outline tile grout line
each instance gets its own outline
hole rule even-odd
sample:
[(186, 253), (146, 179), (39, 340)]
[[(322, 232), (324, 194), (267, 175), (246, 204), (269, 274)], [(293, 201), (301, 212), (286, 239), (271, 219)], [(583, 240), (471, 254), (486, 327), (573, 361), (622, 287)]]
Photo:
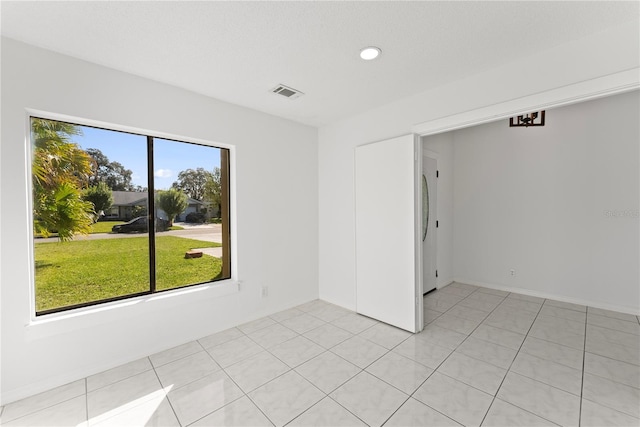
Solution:
[[(492, 309), (478, 325), (468, 334), (466, 338), (459, 343), (451, 352), (433, 371), (416, 389), (413, 393), (410, 394), (410, 398), (413, 398), (418, 389), (424, 385), (433, 374), (433, 373), (437, 372), (441, 375), (444, 375), (455, 380), (484, 393), (486, 392), (475, 387), (465, 383), (465, 382), (455, 378), (449, 376), (437, 371), (449, 358), (475, 331), (490, 314), (497, 309), (508, 296), (509, 294), (505, 295), (507, 296), (502, 297), (502, 301)], [(465, 297), (448, 309), (447, 311), (451, 310), (454, 307), (460, 302), (466, 299), (471, 295), (479, 291), (477, 289)], [(431, 407), (432, 406), (426, 405), (430, 408), (434, 410), (439, 413), (442, 413), (436, 409)], [(448, 418), (452, 419), (452, 418), (445, 414), (441, 414)], [(458, 422), (457, 420), (453, 419), (453, 421)], [(488, 411), (491, 405), (487, 410)], [(506, 378), (506, 372), (505, 375)], [(484, 416), (483, 419), (484, 422)], [(458, 331), (453, 331), (456, 332)], [(473, 359), (476, 360), (478, 359)], [(496, 393), (497, 395), (497, 390)], [(485, 416), (486, 418), (486, 413)]]
[[(240, 386), (226, 370), (228, 368), (237, 364), (245, 361), (256, 355), (252, 355), (244, 359), (236, 361), (236, 362), (226, 367), (224, 367), (218, 363), (212, 355), (207, 350), (207, 354), (220, 366), (222, 372), (229, 378), (242, 394), (240, 397), (229, 402), (199, 418), (191, 423), (192, 424), (212, 414), (246, 396), (251, 402), (265, 417), (270, 422), (274, 425), (276, 425), (251, 398), (248, 394), (270, 382), (292, 371), (292, 368), (263, 346), (256, 342), (246, 333), (237, 327), (233, 327), (239, 330), (242, 334), (252, 342), (277, 359), (286, 366), (288, 370), (268, 381), (264, 384), (262, 384), (247, 392)], [(213, 348), (235, 340), (241, 338), (240, 336), (211, 347)], [(251, 333), (259, 331), (273, 325), (270, 325), (251, 332)], [(280, 323), (268, 316), (266, 316), (278, 324)], [(299, 337), (301, 335), (293, 330)]]
[(410, 394), (388, 417), (384, 419), (384, 421), (379, 425), (382, 427), (404, 406), (411, 398)]
[[(179, 390), (200, 380), (211, 376), (223, 370), (222, 366), (219, 365), (207, 351), (207, 354), (216, 364), (220, 369), (203, 375), (195, 379), (189, 381), (176, 388), (171, 390), (172, 391)], [(154, 367), (153, 370), (161, 385), (164, 388), (158, 374)], [(149, 371), (143, 371), (143, 372), (133, 375), (127, 378), (128, 379), (134, 376), (139, 375)], [(121, 380), (117, 382), (125, 381)], [(199, 352), (194, 354), (201, 353)], [(181, 360), (183, 359), (178, 359)], [(115, 384), (118, 382), (114, 383)]]
[[(268, 420), (275, 426), (275, 422), (269, 418), (259, 406), (249, 395), (249, 393), (254, 391), (279, 378), (290, 372), (293, 372), (301, 377), (313, 387), (323, 393), (324, 397), (296, 416), (291, 420), (288, 421), (285, 425), (290, 423), (297, 418), (315, 406), (321, 401), (328, 397), (330, 398), (329, 394), (320, 389), (303, 375), (296, 371), (296, 368), (323, 354), (324, 354), (330, 351), (309, 338), (303, 336), (303, 333), (299, 333), (299, 332), (287, 327), (287, 326), (274, 319), (273, 320), (278, 324), (296, 333), (296, 336), (282, 342), (287, 342), (299, 337), (302, 337), (308, 340), (322, 348), (324, 350), (320, 354), (316, 355), (292, 368), (284, 361), (270, 351), (270, 349), (256, 342), (247, 334), (245, 334), (250, 340), (260, 347), (269, 354), (285, 365), (288, 369), (287, 371), (271, 379), (265, 383), (258, 386), (254, 388), (248, 392), (245, 392), (227, 372), (225, 368), (221, 366), (221, 368), (225, 373), (238, 388), (242, 391), (243, 395), (247, 397), (258, 409), (266, 418)], [(307, 314), (313, 317), (323, 321), (325, 325), (331, 323), (320, 318), (316, 317), (311, 314), (307, 312), (303, 312), (303, 314)], [(325, 326), (321, 325), (317, 327), (304, 332), (305, 333), (316, 329)], [(231, 365), (227, 366), (227, 368), (235, 365), (242, 361), (238, 361), (238, 362)], [(253, 332), (257, 332), (260, 330), (265, 329), (269, 326), (258, 330)], [(349, 380), (354, 377), (350, 377), (345, 383), (349, 381)], [(336, 387), (337, 390), (342, 384), (340, 386)], [(330, 352), (334, 355), (336, 353)], [(282, 344), (280, 343), (275, 346)], [(348, 313), (346, 313), (345, 317)], [(346, 331), (350, 333), (350, 331)], [(335, 355), (339, 357), (339, 355)], [(207, 416), (211, 414), (207, 414)], [(285, 319), (283, 320), (289, 320)], [(231, 403), (233, 402), (228, 402)]]
[[(23, 418), (54, 407), (63, 403), (65, 403), (82, 396), (82, 394), (79, 394), (53, 404), (49, 404), (49, 405), (37, 410), (33, 410), (18, 417), (10, 419), (9, 421), (1, 423), (3, 425), (9, 422), (13, 422)], [(4, 413), (5, 408), (10, 405), (35, 396), (39, 394), (46, 393), (51, 391), (54, 389), (50, 389), (41, 393), (13, 402), (10, 403), (3, 406), (2, 413)], [(63, 387), (73, 383), (81, 381), (85, 381), (85, 378), (82, 378), (63, 385), (55, 388)], [(85, 386), (85, 393), (83, 393), (85, 396), (87, 395)]]
[[(194, 355), (202, 351), (204, 351), (208, 353), (207, 351), (197, 339), (185, 343), (154, 354), (159, 354), (173, 349), (176, 348), (187, 345), (193, 342), (198, 344), (200, 348), (201, 349), (195, 352), (182, 356), (181, 356), (169, 362), (163, 363), (157, 366), (155, 365), (151, 359), (151, 355), (143, 357), (148, 359), (153, 369), (159, 368), (163, 366), (167, 365)], [(128, 363), (131, 363), (136, 361), (140, 359), (138, 359), (135, 360)]]
[[(240, 397), (229, 402), (217, 409), (205, 415), (199, 419), (193, 422), (194, 423), (208, 416), (229, 405), (237, 401), (243, 397), (247, 397), (250, 401), (265, 417), (270, 422), (275, 426), (276, 425), (251, 398), (236, 382), (226, 371), (225, 369), (221, 367), (223, 371), (227, 376), (242, 393)], [(280, 377), (286, 373), (291, 372), (289, 370), (276, 378)], [(264, 385), (259, 385), (256, 389), (263, 386)]]
[(87, 426), (89, 423), (89, 417), (88, 398), (88, 377), (86, 377), (84, 378), (85, 390), (85, 406), (86, 416), (86, 420)]
[[(303, 413), (310, 409), (325, 398), (327, 397), (331, 398), (328, 393), (326, 393), (322, 390), (321, 390), (314, 384), (303, 375), (301, 375), (297, 370), (296, 372), (296, 368), (308, 362), (313, 359), (322, 355), (328, 352), (346, 361), (345, 359), (335, 353), (330, 351), (331, 350), (325, 348), (314, 341), (304, 336), (303, 334), (319, 328), (329, 324), (342, 330), (344, 330), (352, 335), (349, 339), (362, 333), (376, 325), (381, 322), (377, 321), (372, 325), (364, 329), (357, 334), (353, 334), (352, 332), (339, 327), (338, 325), (334, 325), (330, 322), (327, 322), (326, 320), (307, 312), (302, 313), (306, 314), (322, 321), (324, 324), (311, 329), (302, 333), (291, 329), (284, 325), (280, 322), (274, 319), (273, 320), (277, 323), (286, 328), (291, 330), (296, 333), (296, 336), (284, 341), (287, 342), (294, 339), (298, 337), (302, 337), (308, 340), (314, 344), (320, 347), (323, 351), (319, 354), (314, 356), (308, 360), (305, 361), (292, 368), (287, 363), (282, 360), (276, 355), (272, 353), (270, 349), (256, 342), (247, 334), (245, 334), (249, 339), (262, 348), (268, 353), (274, 357), (282, 363), (289, 368), (287, 371), (271, 379), (264, 384), (262, 384), (250, 391), (251, 392), (267, 384), (288, 373), (293, 371), (307, 382), (313, 387), (317, 389), (324, 394), (324, 397), (301, 413), (297, 415), (294, 419), (298, 417)], [(266, 416), (259, 407), (248, 394), (244, 392), (241, 387), (240, 388), (238, 384), (238, 387), (253, 403), (262, 413)], [(340, 387), (353, 378), (352, 376), (343, 383), (336, 387), (333, 391)], [(226, 368), (221, 367), (224, 371), (231, 379), (236, 385), (235, 380), (226, 372)], [(348, 312), (341, 316), (333, 320), (337, 320), (352, 313)], [(252, 332), (258, 332), (259, 330), (266, 329), (268, 326)], [(344, 340), (330, 348), (332, 348), (347, 340)], [(360, 374), (364, 370), (357, 366), (361, 370), (356, 375)], [(348, 361), (347, 362), (353, 365), (354, 364)], [(357, 415), (356, 418), (361, 419)], [(272, 421), (269, 417), (266, 418)], [(354, 315), (358, 313), (353, 312)], [(287, 424), (290, 422), (294, 420), (290, 420)], [(235, 362), (233, 365), (229, 365), (231, 366), (235, 365)], [(287, 320), (286, 318), (282, 321)], [(366, 338), (361, 337), (362, 339)]]
[[(486, 394), (486, 392), (477, 388), (458, 379), (449, 376), (443, 373), (438, 371), (438, 370), (461, 345), (465, 342), (490, 314), (497, 309), (508, 296), (510, 293), (503, 297), (501, 302), (497, 305), (489, 312), (487, 314), (483, 320), (468, 334), (466, 338), (457, 345), (450, 353), (433, 371), (410, 395), (408, 400), (412, 398), (425, 405), (431, 409), (448, 418), (452, 420), (457, 423), (459, 423), (458, 421), (445, 414), (430, 406), (419, 400), (414, 397), (415, 393), (423, 386), (434, 373), (438, 372), (438, 373), (468, 386), (472, 388), (480, 391)], [(444, 314), (456, 306), (461, 302), (466, 299), (470, 296), (479, 291), (476, 289), (475, 291), (469, 294), (463, 298), (443, 313)], [(488, 294), (490, 295), (499, 296), (494, 294)], [(474, 360), (479, 360), (477, 359), (474, 358)], [(398, 408), (394, 413), (397, 412)], [(491, 405), (487, 410), (488, 411)], [(434, 322), (430, 322), (430, 324), (432, 323)], [(464, 307), (466, 306), (461, 306)], [(446, 329), (448, 328), (443, 328)], [(456, 332), (458, 331), (453, 331)], [(497, 395), (497, 390), (496, 393)]]
[(358, 419), (363, 422), (364, 425), (369, 425), (357, 415), (355, 414), (339, 402), (329, 395), (327, 395), (327, 397), (346, 410), (353, 415)]
[[(264, 413), (255, 403), (248, 395), (236, 382), (228, 373), (225, 369), (249, 359), (255, 355), (248, 356), (248, 357), (238, 361), (226, 367), (226, 368), (219, 364), (215, 359), (209, 352), (207, 349), (203, 349), (213, 361), (219, 366), (221, 371), (232, 381), (241, 392), (242, 396), (238, 397), (238, 398), (228, 402), (215, 410), (195, 420), (191, 424), (195, 423), (201, 419), (206, 417), (219, 410), (236, 401), (244, 396), (246, 396), (263, 414), (271, 423), (271, 419), (264, 414)], [(236, 327), (232, 327), (239, 330), (243, 335), (218, 344), (209, 348), (213, 348), (241, 338), (245, 337), (258, 346), (264, 350), (261, 351), (266, 351), (270, 354), (275, 357), (283, 363), (289, 369), (285, 372), (275, 377), (271, 380), (267, 382), (267, 383), (293, 370), (283, 361), (282, 361), (265, 348), (256, 342), (247, 334), (238, 328)], [(219, 371), (214, 372), (196, 379), (176, 389), (176, 391), (203, 378), (205, 378)], [(262, 329), (266, 329), (268, 327), (273, 325), (270, 325), (252, 332), (257, 332)], [(181, 360), (187, 357), (192, 356), (190, 355), (180, 358), (175, 361)], [(168, 398), (167, 398), (172, 408), (177, 419), (175, 411)], [(250, 390), (252, 391), (266, 384), (266, 383), (260, 385), (254, 389)], [(204, 348), (200, 342), (196, 340), (201, 347)], [(157, 372), (155, 372), (155, 366), (153, 369), (157, 376)], [(162, 384), (158, 376), (158, 379), (162, 386)], [(168, 364), (159, 365), (164, 366)], [(223, 330), (219, 332), (224, 332)], [(301, 335), (296, 332), (296, 334)], [(193, 354), (200, 353), (198, 352)]]
[[(399, 391), (400, 392), (405, 395), (407, 395), (407, 398), (382, 422), (381, 426), (387, 423), (390, 418), (410, 399), (412, 394), (409, 394), (398, 388), (392, 384), (389, 383), (383, 379), (368, 371), (366, 369), (384, 357), (410, 338), (416, 334), (411, 334), (390, 349), (386, 349), (386, 347), (380, 346), (385, 348), (386, 352), (376, 359), (370, 363), (364, 368), (362, 368), (360, 372), (347, 380), (331, 392), (336, 390), (341, 387), (352, 379), (356, 376), (362, 374), (360, 373), (365, 372), (368, 374)], [(364, 425), (369, 425), (365, 421), (361, 419), (357, 415), (355, 416), (366, 424)], [(369, 329), (368, 328), (358, 334), (353, 336), (357, 336)], [(369, 340), (366, 338), (361, 337), (361, 338), (369, 341), (373, 343), (373, 341)], [(394, 353), (401, 357), (405, 357), (399, 354)], [(434, 371), (427, 377), (431, 376)], [(341, 404), (337, 400), (336, 403)], [(381, 344), (374, 343), (375, 344), (379, 345)], [(410, 361), (411, 359), (406, 358)], [(417, 364), (418, 362), (413, 361)], [(418, 388), (423, 384), (421, 384)], [(336, 400), (332, 398), (334, 401)], [(425, 365), (420, 365), (423, 366)], [(339, 405), (342, 406), (344, 405)]]
[[(166, 392), (163, 398), (163, 400), (167, 399), (166, 400), (170, 407), (173, 413), (175, 418), (178, 422), (180, 424), (182, 424), (168, 396), (169, 392)], [(155, 367), (152, 368), (158, 382), (164, 391), (165, 388), (160, 379), (158, 374), (155, 369)], [(150, 359), (149, 357), (149, 362), (151, 363)]]
[[(417, 390), (424, 385), (425, 382), (431, 377), (450, 355), (440, 363), (436, 369), (432, 369), (432, 372), (417, 386), (413, 392), (408, 394), (408, 397), (403, 403), (396, 408), (393, 412), (381, 425), (385, 425), (409, 400), (413, 399), (428, 407), (434, 411), (451, 420), (457, 423), (459, 422), (445, 414), (428, 405), (413, 397)], [(396, 348), (413, 336), (418, 334), (414, 334), (409, 336), (401, 342), (388, 351), (385, 355), (391, 352)], [(419, 362), (413, 360), (399, 353), (394, 353), (401, 357), (403, 357), (429, 369), (431, 368)], [(370, 373), (370, 374), (400, 391), (405, 394), (407, 394), (393, 385), (378, 377)], [(454, 350), (449, 354), (453, 354)]]
[[(326, 393), (322, 390), (320, 390), (325, 396), (286, 423), (288, 424), (317, 405), (321, 401), (328, 397), (351, 414), (362, 421), (360, 418), (330, 396), (330, 394), (351, 380), (358, 375), (365, 371), (370, 375), (406, 395), (407, 393), (377, 376), (366, 370), (371, 366), (390, 353), (410, 338), (417, 334), (410, 335), (406, 337), (389, 349), (384, 346), (380, 346), (380, 344), (372, 339), (360, 336), (364, 333), (378, 324), (385, 324), (378, 321), (355, 334), (348, 330), (342, 328), (320, 317), (302, 310), (302, 314), (307, 314), (313, 318), (321, 320), (323, 324), (302, 333), (291, 329), (280, 322), (268, 316), (264, 316), (275, 322), (273, 324), (262, 327), (250, 333), (253, 334), (261, 331), (271, 326), (278, 325), (282, 326), (289, 330), (292, 330), (296, 335), (296, 336), (284, 341), (283, 343), (294, 339), (298, 337), (302, 337), (316, 345), (322, 349), (320, 353), (303, 362), (298, 364), (294, 367), (291, 367), (277, 356), (271, 352), (271, 350), (263, 345), (259, 344), (248, 334), (236, 327), (228, 328), (231, 329), (237, 329), (242, 335), (226, 341), (217, 344), (208, 349), (197, 339), (195, 340), (200, 348), (201, 349), (193, 353), (176, 359), (158, 366), (159, 367), (154, 366), (150, 359), (150, 355), (146, 357), (150, 364), (158, 381), (162, 384), (160, 380), (156, 369), (174, 362), (180, 361), (200, 352), (201, 351), (205, 351), (210, 358), (215, 362), (215, 358), (210, 354), (208, 350), (214, 347), (239, 339), (243, 336), (247, 337), (252, 342), (285, 365), (288, 369), (287, 371), (250, 391), (251, 392), (292, 371), (301, 377), (314, 388), (319, 389), (317, 386), (303, 375), (297, 372), (296, 369), (306, 363), (328, 352), (353, 365), (353, 363), (345, 359), (341, 356), (333, 352), (332, 349), (343, 343), (345, 341), (357, 336), (365, 340), (381, 347), (386, 351), (377, 358), (368, 364), (364, 369), (356, 365), (359, 369), (358, 373), (348, 379), (339, 385), (330, 392)], [(506, 377), (511, 370), (517, 356), (522, 353), (523, 344), (530, 335), (529, 335), (533, 326), (538, 319), (546, 318), (548, 316), (565, 321), (575, 322), (575, 320), (547, 313), (542, 313), (543, 308), (547, 306), (565, 310), (571, 310), (577, 312), (581, 312), (581, 311), (568, 308), (555, 306), (551, 304), (547, 304), (548, 300), (544, 300), (537, 312), (535, 317), (523, 339), (514, 357), (506, 371), (505, 376), (498, 387), (484, 416), (482, 422), (484, 422), (490, 410), (494, 403), (498, 393), (502, 386)], [(348, 338), (343, 340), (329, 348), (326, 348), (303, 334), (323, 327), (327, 325), (331, 325), (347, 332), (352, 335)], [(465, 338), (451, 350), (449, 354), (429, 375), (426, 379), (422, 381), (418, 387), (402, 402), (384, 422), (383, 424), (388, 422), (410, 399), (416, 397), (413, 397), (418, 389), (423, 386), (426, 381), (450, 358), (452, 354), (458, 350), (465, 341), (483, 324), (491, 314), (506, 301), (511, 293), (503, 296), (501, 301), (490, 311), (485, 316), (471, 332), (467, 333)], [(589, 307), (586, 307), (584, 324), (585, 334), (582, 346), (582, 360), (582, 378), (580, 398), (579, 419), (579, 423), (582, 422), (581, 417), (583, 397), (584, 382), (586, 355), (586, 334), (589, 324), (588, 320), (589, 312)], [(232, 403), (245, 396), (252, 402), (267, 419), (271, 421), (249, 396), (244, 392), (227, 372), (226, 369), (249, 358), (234, 362), (234, 363), (226, 367), (219, 366), (222, 371), (238, 388), (241, 391), (242, 395), (208, 414), (205, 417)], [(479, 293), (478, 288), (450, 307), (431, 322), (428, 324), (432, 323), (444, 314), (449, 312), (456, 307), (460, 307), (467, 308), (464, 306), (460, 306), (459, 303), (465, 300), (474, 294)], [(88, 376), (83, 379), (84, 385), (85, 408), (87, 420), (89, 419), (88, 398)], [(18, 419), (47, 409), (75, 398), (73, 397), (63, 401), (29, 413), (17, 418)], [(124, 381), (147, 371), (147, 370), (131, 375), (107, 385), (100, 387), (93, 391), (99, 390), (105, 387)], [(562, 344), (536, 337), (536, 339), (564, 347), (576, 350), (574, 347), (569, 347)], [(394, 352), (395, 355), (406, 358), (420, 365), (430, 369), (431, 368), (401, 354)], [(621, 363), (625, 363), (633, 366), (637, 366), (611, 357), (598, 355), (598, 356)], [(348, 311), (344, 315), (334, 319), (334, 321), (351, 314), (358, 315), (356, 312)], [(513, 405), (528, 413), (531, 413), (541, 418), (545, 419), (545, 418), (526, 409), (520, 408), (516, 405)], [(173, 412), (177, 420), (177, 415), (172, 405), (167, 396), (165, 396)], [(449, 313), (454, 317), (466, 320), (473, 321), (473, 319), (469, 319)], [(566, 391), (557, 387), (538, 381), (539, 382), (548, 386), (562, 391)], [(467, 384), (463, 381), (453, 378), (455, 380), (475, 389), (478, 389), (471, 385)], [(617, 329), (612, 329), (605, 326), (593, 325), (601, 328), (614, 331)], [(0, 408), (0, 415), (3, 415), (6, 405)], [(514, 332), (497, 326), (493, 327), (510, 332)], [(495, 345), (500, 346), (500, 344), (482, 340), (483, 341)], [(483, 361), (472, 356), (467, 356), (475, 360)], [(619, 382), (605, 377), (601, 377), (617, 383)], [(606, 316), (601, 316), (615, 320), (624, 320), (622, 319), (610, 318)], [(443, 328), (452, 331), (459, 332), (453, 329)], [(443, 413), (442, 415), (450, 419), (452, 419)], [(614, 409), (607, 406), (607, 408), (620, 412)], [(203, 378), (209, 375), (205, 375), (197, 379)], [(441, 413), (427, 405), (430, 408), (439, 413)], [(486, 295), (489, 295), (499, 296), (490, 293)], [(531, 378), (534, 382), (538, 380)], [(637, 317), (637, 318), (640, 323), (640, 318)], [(448, 376), (448, 375), (440, 373), (442, 375)], [(420, 403), (424, 404), (423, 402), (419, 401)], [(223, 330), (218, 333), (224, 332)], [(456, 295), (459, 297), (462, 295)], [(625, 344), (619, 344), (623, 346)], [(479, 390), (485, 393), (483, 390)], [(523, 376), (528, 378), (526, 375)], [(627, 334), (634, 335), (629, 333)]]
[[(438, 366), (434, 371), (440, 368), (440, 367), (450, 356), (454, 352), (480, 327), (483, 323), (502, 303), (509, 295), (503, 297), (502, 301), (491, 310), (485, 317), (472, 331), (468, 333), (466, 338), (462, 340), (442, 362)], [(461, 302), (477, 291), (476, 291), (459, 301)], [(453, 331), (459, 333), (461, 332), (446, 328), (442, 327), (441, 328)], [(454, 304), (448, 311), (457, 305), (458, 303)], [(478, 359), (473, 358), (477, 361)], [(439, 325), (434, 325), (437, 326)], [(484, 341), (487, 342), (489, 341)]]
[[(389, 417), (385, 420), (383, 424), (387, 422), (389, 418), (407, 402), (412, 397), (392, 384), (390, 384), (383, 379), (366, 370), (369, 367), (388, 354), (394, 349), (409, 339), (414, 334), (411, 334), (389, 349), (367, 338), (360, 336), (363, 333), (379, 324), (385, 324), (377, 320), (374, 324), (355, 334), (348, 330), (343, 329), (336, 325), (332, 325), (352, 334), (352, 336), (328, 349), (324, 352), (307, 361), (297, 366), (299, 366), (327, 352), (328, 352), (344, 360), (360, 369), (360, 371), (337, 386), (329, 393), (325, 393), (325, 397), (329, 398), (360, 420), (365, 424), (368, 424), (359, 417), (329, 395), (334, 392), (345, 384), (364, 372), (372, 376), (382, 382), (390, 386), (405, 395), (407, 395), (407, 397)], [(340, 355), (330, 350), (331, 349), (356, 336), (369, 342), (379, 346), (386, 350), (384, 353), (363, 368), (346, 359)], [(287, 423), (288, 424), (309, 410), (323, 400), (324, 398), (319, 401)], [(303, 375), (295, 371), (295, 372), (302, 376), (305, 380), (309, 381), (313, 386), (317, 388), (314, 384)], [(333, 324), (330, 322), (325, 322), (328, 324)], [(351, 313), (347, 313), (344, 317)], [(358, 313), (354, 312), (352, 313), (356, 314)], [(399, 355), (401, 357), (405, 356)], [(291, 369), (295, 370), (295, 368)]]
[(579, 411), (578, 422), (578, 426), (580, 426), (582, 422), (582, 407), (584, 396), (583, 398), (584, 392), (584, 376), (586, 365), (586, 350), (587, 332), (587, 328), (589, 311), (589, 307), (587, 306), (586, 310), (584, 330), (585, 330), (585, 338), (583, 344), (583, 353), (582, 370), (581, 381), (580, 394)]
[[(400, 342), (390, 349), (387, 349), (384, 347), (387, 351), (379, 357), (374, 360), (370, 363), (357, 374), (355, 375), (358, 375), (363, 372), (365, 372), (368, 374), (381, 381), (397, 390), (406, 395), (410, 398), (412, 394), (409, 394), (400, 389), (394, 385), (389, 383), (383, 379), (378, 377), (378, 376), (366, 370), (368, 368), (391, 352), (396, 348), (413, 336), (413, 334), (408, 336)], [(394, 353), (394, 354), (412, 361), (413, 362), (420, 364), (422, 366), (426, 366), (419, 363), (398, 353)], [(349, 380), (348, 380), (342, 385), (346, 384)], [(430, 370), (432, 368), (426, 367)], [(406, 400), (402, 403), (405, 404)], [(422, 384), (421, 382), (421, 385), (417, 387), (419, 388)], [(431, 376), (432, 372), (429, 376)], [(426, 381), (426, 379), (422, 382)], [(398, 406), (398, 408), (396, 410), (400, 408)], [(362, 338), (365, 339), (367, 338)], [(353, 378), (356, 376), (352, 377)], [(400, 407), (402, 406), (401, 404)]]
[[(550, 343), (558, 345), (579, 351), (579, 350), (574, 347), (548, 340), (548, 339), (531, 336), (533, 338), (544, 341)], [(525, 335), (525, 340), (529, 335), (529, 331), (525, 334), (524, 334), (507, 329), (506, 329), (502, 327), (490, 325), (485, 325), (487, 326), (491, 326), (497, 329), (499, 329), (510, 332), (516, 333), (521, 335)], [(566, 320), (570, 320), (571, 319), (560, 318), (562, 317), (550, 316), (556, 319)], [(534, 319), (534, 323), (538, 319), (538, 314)], [(547, 316), (543, 315), (542, 317), (543, 319)], [(572, 334), (575, 335), (580, 335), (578, 334)], [(577, 321), (572, 321), (575, 322)]]
[(327, 394), (325, 396), (317, 402), (312, 405), (301, 413), (296, 416), (292, 419), (284, 424), (284, 426), (288, 426), (289, 425), (297, 419), (309, 411), (314, 407), (318, 405), (318, 404), (326, 399), (330, 399), (352, 415), (359, 420), (363, 422), (364, 425), (368, 425), (366, 422), (359, 417), (330, 396), (331, 395)]
[[(565, 390), (560, 388), (553, 385), (548, 384), (525, 375), (514, 372), (514, 374), (520, 375), (524, 377), (545, 385), (547, 386), (563, 392), (571, 394), (577, 397), (579, 396), (575, 394), (568, 392)], [(528, 410), (514, 404), (510, 402), (507, 402), (510, 404), (519, 408), (520, 409), (533, 414), (540, 418), (544, 419), (555, 424), (558, 424), (546, 418), (539, 414), (534, 413)], [(538, 313), (527, 333), (525, 336), (525, 339), (521, 345), (516, 355), (516, 359), (520, 353), (523, 345), (526, 340), (527, 337), (529, 337), (529, 333), (534, 324), (538, 317), (539, 313)], [(580, 350), (567, 346), (543, 339), (532, 336), (530, 337), (535, 338), (547, 342), (569, 348), (578, 351)], [(547, 300), (545, 298), (545, 302), (543, 302), (539, 311), (540, 312), (545, 304)], [(512, 371), (511, 370), (511, 366), (513, 365), (513, 361), (509, 368), (507, 373)], [(583, 346), (584, 348), (584, 343), (586, 340), (586, 333), (585, 335), (585, 340), (583, 340)], [(583, 368), (582, 372), (584, 373), (584, 361), (583, 364)], [(585, 317), (585, 329), (586, 327), (586, 315)], [(583, 349), (583, 359), (584, 357), (584, 351)], [(524, 354), (530, 355), (529, 354), (525, 352)], [(502, 385), (502, 382), (500, 386), (499, 389)], [(556, 307), (559, 308), (563, 308), (561, 307)], [(544, 359), (542, 360), (546, 360), (548, 359)], [(497, 397), (497, 393), (496, 391), (496, 395)], [(566, 320), (568, 319), (563, 319)], [(537, 356), (532, 356), (535, 357)], [(515, 362), (515, 357), (514, 360)], [(504, 378), (503, 381), (504, 383)]]
[[(537, 313), (526, 334), (524, 334), (524, 338), (519, 347), (514, 357), (506, 371), (505, 375), (499, 385), (485, 414), (480, 424), (481, 425), (483, 424), (488, 414), (496, 399), (499, 392), (502, 387), (507, 375), (511, 372), (511, 369), (521, 350), (523, 345), (538, 317), (546, 300), (545, 298), (537, 312)], [(507, 402), (516, 407), (527, 412), (534, 413), (511, 403)], [(547, 419), (537, 414), (533, 414), (539, 417), (546, 420)]]

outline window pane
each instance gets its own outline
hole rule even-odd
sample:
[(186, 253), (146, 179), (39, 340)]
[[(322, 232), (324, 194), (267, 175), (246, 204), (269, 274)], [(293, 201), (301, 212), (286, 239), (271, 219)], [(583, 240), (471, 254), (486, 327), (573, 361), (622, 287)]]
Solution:
[[(229, 274), (223, 274), (223, 255), (228, 256), (228, 247), (223, 249), (223, 219), (228, 220), (226, 211), (228, 203), (222, 199), (227, 196), (227, 191), (222, 191), (221, 179), (222, 175), (221, 152), (226, 159), (226, 150), (214, 147), (154, 138), (154, 159), (155, 215), (158, 232), (156, 236), (156, 290), (162, 290), (228, 278)], [(168, 227), (169, 231), (163, 231)]]
[(147, 198), (147, 137), (42, 119), (32, 118), (32, 160), (35, 278), (35, 304), (38, 315), (51, 310), (90, 303), (150, 291), (148, 236), (146, 222)]
[(225, 149), (103, 129), (32, 117), (32, 166), (33, 196), (35, 303), (37, 315), (174, 288), (230, 278), (229, 201), (229, 151)]

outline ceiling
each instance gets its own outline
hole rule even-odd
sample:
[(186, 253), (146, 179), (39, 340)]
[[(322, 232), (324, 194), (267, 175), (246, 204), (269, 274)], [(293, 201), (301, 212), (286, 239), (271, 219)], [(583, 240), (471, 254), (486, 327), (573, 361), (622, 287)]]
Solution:
[[(429, 89), (630, 21), (638, 21), (639, 2), (537, 2), (533, 1), (481, 2), (319, 2), (281, 2), (145, 1), (69, 2), (1, 1), (1, 35), (41, 47), (313, 126), (321, 126)], [(294, 100), (273, 94), (269, 90), (278, 84), (285, 84), (306, 93)], [(359, 49), (371, 45), (380, 47), (383, 53), (377, 60), (366, 62), (358, 58)]]

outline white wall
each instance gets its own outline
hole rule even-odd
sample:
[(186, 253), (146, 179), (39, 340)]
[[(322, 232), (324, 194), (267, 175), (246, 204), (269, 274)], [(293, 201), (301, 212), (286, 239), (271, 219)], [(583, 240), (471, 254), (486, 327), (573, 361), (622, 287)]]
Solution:
[[(176, 88), (81, 61), (2, 38), (2, 132), (1, 195), (2, 207), (1, 240), (2, 402), (7, 402), (280, 310), (318, 298), (318, 238), (317, 129), (215, 100)], [(235, 147), (235, 183), (237, 190), (237, 208), (233, 219), (237, 225), (236, 259), (240, 291), (224, 297), (215, 297), (215, 292), (204, 291), (178, 295), (37, 325), (30, 325), (29, 294), (30, 279), (29, 242), (30, 217), (27, 201), (31, 191), (27, 185), (25, 108), (35, 109), (231, 145)], [(260, 286), (269, 286), (269, 297), (260, 299)]]
[(436, 284), (438, 288), (448, 285), (454, 280), (454, 264), (453, 240), (454, 232), (453, 209), (454, 174), (454, 148), (452, 132), (422, 137), (423, 149), (437, 154), (439, 177), (437, 181), (437, 215), (435, 219), (439, 221), (439, 226), (437, 230), (437, 262), (438, 276)]
[(507, 120), (454, 131), (454, 268), (456, 281), (481, 284), (539, 295), (636, 313), (640, 312), (639, 242), (640, 174), (639, 148), (640, 132), (637, 121), (640, 116), (640, 92), (636, 91), (546, 111), (546, 126), (537, 128), (509, 128)]
[(486, 106), (495, 104), (638, 67), (640, 63), (639, 56), (638, 25), (635, 23), (568, 43), (483, 73), (406, 98), (337, 123), (322, 127), (319, 131), (319, 215), (320, 227), (319, 248), (320, 298), (350, 308), (355, 308), (355, 266), (353, 164), (354, 146), (409, 133), (413, 125)]

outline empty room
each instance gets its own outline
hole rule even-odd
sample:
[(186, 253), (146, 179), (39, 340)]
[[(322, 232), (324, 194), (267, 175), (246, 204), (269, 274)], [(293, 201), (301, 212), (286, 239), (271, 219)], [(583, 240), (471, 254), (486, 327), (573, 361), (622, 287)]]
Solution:
[(640, 3), (636, 1), (544, 2), (425, 1), (421, 2), (1, 1), (0, 280), (0, 426), (640, 426)]

